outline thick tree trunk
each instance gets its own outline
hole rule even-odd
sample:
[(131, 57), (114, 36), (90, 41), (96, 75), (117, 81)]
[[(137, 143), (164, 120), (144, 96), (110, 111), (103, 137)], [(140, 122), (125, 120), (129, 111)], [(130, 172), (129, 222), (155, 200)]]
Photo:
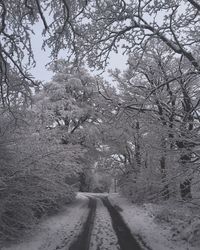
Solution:
[(135, 158), (137, 166), (137, 173), (139, 173), (141, 169), (141, 149), (140, 142), (141, 144), (140, 135), (140, 125), (138, 120), (136, 123), (136, 129), (135, 144)]
[(169, 184), (167, 182), (166, 164), (166, 159), (164, 155), (160, 158), (160, 165), (162, 177), (161, 176), (162, 180), (162, 186), (163, 184), (162, 192), (162, 196), (165, 200), (169, 199), (170, 194), (169, 193)]
[[(189, 91), (186, 84), (181, 80), (180, 83), (181, 88), (183, 96), (182, 106), (183, 108), (183, 114), (184, 114), (182, 123), (181, 134), (182, 140), (177, 143), (178, 148), (181, 150), (180, 161), (181, 167), (183, 170), (188, 169), (192, 166), (187, 166), (187, 165), (191, 164), (192, 151), (194, 146), (190, 143), (189, 143), (184, 139), (190, 137), (192, 131), (194, 126), (194, 119), (192, 110), (193, 110), (192, 100), (190, 94), (189, 96)], [(180, 191), (181, 197), (183, 200), (187, 200), (192, 198), (191, 189), (191, 184), (192, 178), (187, 176), (186, 176), (184, 180), (180, 184)]]
[[(186, 177), (180, 184), (180, 190), (181, 198), (184, 200), (188, 200), (192, 199), (191, 186), (192, 178), (190, 177)], [(181, 164), (181, 168), (184, 169), (185, 169), (185, 164), (186, 164), (191, 161), (191, 156), (186, 154), (180, 157)]]
[(114, 179), (114, 191), (116, 194), (117, 190), (117, 179)]
[(185, 179), (180, 185), (180, 189), (181, 197), (183, 200), (190, 200), (192, 198), (191, 189), (191, 184), (192, 178), (187, 178), (189, 179)]

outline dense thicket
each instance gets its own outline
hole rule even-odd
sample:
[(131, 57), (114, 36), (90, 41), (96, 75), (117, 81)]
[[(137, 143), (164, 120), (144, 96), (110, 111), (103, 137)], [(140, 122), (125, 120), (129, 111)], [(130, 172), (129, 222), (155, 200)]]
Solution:
[[(35, 225), (42, 216), (56, 212), (59, 208), (73, 200), (75, 196), (73, 184), (78, 181), (78, 173), (82, 168), (81, 164), (84, 153), (82, 149), (76, 145), (62, 145), (60, 136), (43, 125), (41, 108), (39, 100), (31, 108), (25, 109), (20, 105), (9, 105), (9, 110), (4, 107), (1, 108), (1, 125), (0, 143), (1, 147), (0, 168), (1, 175), (0, 180), (0, 242), (6, 240), (14, 239), (19, 236), (27, 229)], [(42, 113), (45, 114), (44, 108)]]

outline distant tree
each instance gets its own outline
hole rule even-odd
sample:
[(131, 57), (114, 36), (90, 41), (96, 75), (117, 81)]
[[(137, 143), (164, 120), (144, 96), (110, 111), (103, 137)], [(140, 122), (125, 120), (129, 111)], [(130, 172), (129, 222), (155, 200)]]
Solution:
[(67, 145), (79, 145), (84, 153), (84, 157), (82, 159), (82, 168), (79, 173), (80, 181), (80, 189), (87, 191), (89, 190), (90, 182), (91, 168), (98, 157), (99, 137), (100, 133), (101, 115), (99, 111), (99, 100), (100, 96), (98, 92), (97, 79), (93, 77), (82, 67), (75, 67), (63, 60), (59, 60), (51, 66), (55, 74), (51, 83), (45, 85), (43, 90), (36, 96), (36, 102), (43, 125), (55, 135), (60, 144)]

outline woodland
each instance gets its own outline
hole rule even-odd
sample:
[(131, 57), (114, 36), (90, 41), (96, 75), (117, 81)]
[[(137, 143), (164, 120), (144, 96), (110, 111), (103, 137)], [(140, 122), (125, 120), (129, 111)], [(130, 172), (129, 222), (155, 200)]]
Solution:
[[(109, 192), (112, 179), (116, 185), (115, 190), (121, 193), (133, 202), (138, 203), (152, 202), (157, 203), (168, 200), (196, 204), (199, 208), (200, 190), (200, 17), (200, 4), (197, 0), (55, 0), (0, 0), (0, 180), (0, 242), (19, 238), (26, 231), (38, 223), (43, 217), (57, 212), (62, 206), (72, 202), (77, 191), (90, 192)], [(42, 38), (43, 42), (42, 49), (49, 48), (51, 52), (51, 60), (47, 68), (53, 72), (52, 81), (45, 83), (34, 79), (30, 72), (36, 63), (31, 39), (35, 25), (40, 22), (43, 26)], [(109, 71), (110, 76), (107, 80), (101, 73), (107, 70), (112, 53), (122, 53), (127, 56), (126, 70), (114, 69)], [(95, 184), (94, 172), (101, 177), (99, 183)], [(61, 52), (66, 54), (64, 59), (59, 57)]]

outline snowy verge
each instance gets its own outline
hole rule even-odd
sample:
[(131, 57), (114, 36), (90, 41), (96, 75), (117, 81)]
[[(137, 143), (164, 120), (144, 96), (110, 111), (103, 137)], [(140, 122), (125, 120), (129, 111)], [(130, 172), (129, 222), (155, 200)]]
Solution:
[(110, 194), (108, 197), (111, 203), (118, 209), (127, 225), (128, 225), (134, 236), (144, 247), (144, 249), (153, 250), (199, 250), (199, 246), (191, 246), (190, 242), (179, 239), (173, 237), (172, 225), (165, 223), (161, 223), (157, 220), (156, 215), (160, 209), (158, 209), (158, 205), (149, 204), (145, 204), (142, 206), (136, 205), (128, 201), (126, 198), (122, 197), (118, 194)]
[(42, 222), (38, 226), (32, 234), (26, 239), (22, 240), (17, 244), (7, 247), (0, 248), (3, 250), (44, 250), (67, 249), (71, 243), (78, 235), (86, 218), (87, 218), (88, 210), (87, 203), (88, 205), (88, 198), (81, 194), (77, 194), (76, 200), (71, 204), (67, 206), (64, 210), (57, 215), (47, 218)]

